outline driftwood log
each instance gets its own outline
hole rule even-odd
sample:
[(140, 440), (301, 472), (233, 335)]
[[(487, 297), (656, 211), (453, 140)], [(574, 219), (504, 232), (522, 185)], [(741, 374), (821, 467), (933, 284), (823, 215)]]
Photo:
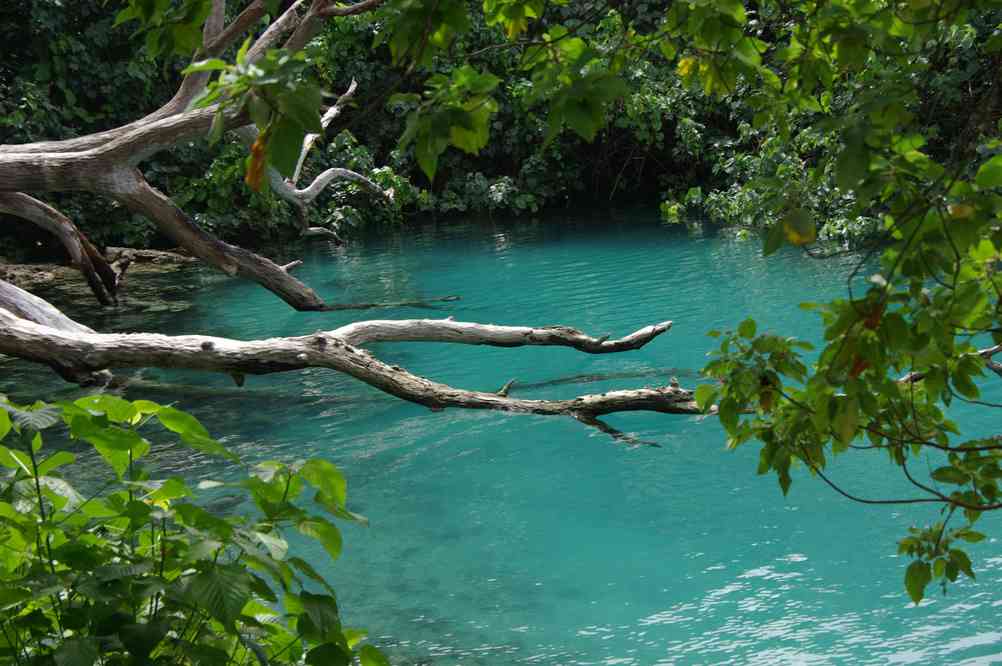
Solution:
[(48, 365), (66, 379), (83, 384), (108, 383), (111, 370), (122, 368), (178, 368), (227, 373), (241, 386), (245, 376), (283, 372), (315, 367), (339, 371), (395, 397), (436, 410), (452, 407), (571, 417), (628, 442), (631, 438), (599, 420), (599, 416), (628, 411), (649, 411), (674, 414), (699, 414), (691, 391), (674, 386), (613, 391), (562, 400), (544, 400), (509, 397), (507, 393), (465, 390), (417, 376), (400, 367), (383, 362), (360, 346), (375, 342), (419, 341), (506, 347), (531, 346), (561, 346), (592, 354), (617, 353), (641, 348), (671, 328), (671, 321), (647, 326), (619, 339), (595, 338), (567, 326), (531, 327), (468, 323), (449, 319), (373, 320), (353, 323), (336, 329), (303, 336), (243, 341), (202, 335), (171, 336), (151, 333), (106, 334), (97, 332), (70, 319), (47, 302), (15, 286), (0, 281), (0, 353)]

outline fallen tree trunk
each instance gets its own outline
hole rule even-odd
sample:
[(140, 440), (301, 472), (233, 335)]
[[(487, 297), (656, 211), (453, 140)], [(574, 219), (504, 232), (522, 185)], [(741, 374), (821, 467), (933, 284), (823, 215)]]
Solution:
[(565, 346), (588, 353), (608, 353), (640, 348), (670, 328), (670, 322), (649, 326), (615, 341), (591, 337), (568, 327), (511, 327), (442, 320), (415, 320), (360, 322), (337, 329), (304, 336), (245, 341), (198, 335), (169, 336), (149, 333), (99, 334), (66, 318), (53, 320), (51, 311), (44, 308), (46, 315), (27, 319), (19, 302), (40, 300), (7, 284), (0, 306), (0, 352), (55, 367), (66, 379), (85, 378), (112, 368), (179, 368), (228, 373), (241, 385), (245, 375), (265, 374), (311, 368), (327, 368), (347, 374), (390, 395), (437, 410), (451, 407), (571, 417), (608, 433), (619, 433), (596, 418), (616, 412), (643, 411), (678, 414), (700, 414), (691, 391), (674, 386), (613, 391), (563, 400), (546, 400), (515, 398), (492, 392), (465, 390), (417, 376), (400, 367), (383, 362), (354, 343), (398, 341), (430, 341), (508, 347), (528, 345)]

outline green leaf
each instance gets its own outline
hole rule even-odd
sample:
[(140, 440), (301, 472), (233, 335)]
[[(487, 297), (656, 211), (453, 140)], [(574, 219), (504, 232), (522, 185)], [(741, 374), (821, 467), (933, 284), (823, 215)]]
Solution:
[(786, 236), (782, 223), (776, 223), (770, 228), (765, 237), (763, 245), (763, 255), (768, 256), (776, 252), (784, 243)]
[(720, 421), (729, 434), (734, 434), (737, 428), (739, 417), (738, 405), (732, 398), (725, 398), (718, 404), (718, 412)]
[(280, 560), (284, 559), (288, 551), (288, 543), (282, 538), (274, 534), (256, 531), (252, 535), (263, 545), (264, 545), (273, 559)]
[(224, 541), (229, 540), (233, 533), (233, 527), (229, 522), (210, 513), (196, 505), (184, 502), (176, 504), (173, 508), (183, 524), (206, 532)]
[(310, 650), (305, 657), (305, 662), (312, 666), (350, 666), (352, 662), (352, 654), (339, 644), (331, 643), (325, 643)]
[(123, 625), (118, 631), (118, 636), (136, 662), (141, 662), (147, 659), (150, 654), (163, 639), (166, 635), (170, 627), (169, 623), (164, 621), (158, 621), (149, 623)]
[[(278, 100), (280, 113), (298, 126), (302, 131), (319, 134), (323, 132), (319, 111), (322, 101), (321, 91), (317, 87), (310, 85), (300, 85), (292, 93), (284, 95)], [(303, 143), (300, 139), (300, 149)]]
[(247, 107), (252, 121), (260, 131), (265, 130), (271, 122), (272, 114), (272, 107), (267, 101), (254, 92), (248, 93), (247, 103)]
[(985, 534), (971, 530), (965, 530), (955, 535), (959, 538), (968, 543), (976, 543), (985, 539)]
[(336, 560), (340, 556), (342, 548), (342, 538), (340, 532), (336, 526), (321, 518), (310, 518), (300, 521), (297, 525), (297, 529), (303, 534), (311, 537), (320, 542), (320, 543), (330, 556), (332, 560)]
[(88, 638), (77, 638), (64, 641), (60, 647), (53, 655), (56, 666), (92, 666), (97, 663), (100, 657), (96, 640)]
[(185, 68), (181, 73), (185, 75), (198, 72), (215, 71), (227, 69), (228, 65), (226, 61), (216, 58), (209, 59), (203, 60), (194, 63)]
[[(92, 394), (75, 400), (72, 405), (92, 415), (106, 415), (108, 420), (118, 423), (129, 423), (137, 413), (135, 406), (129, 401), (112, 394)], [(65, 410), (72, 413), (72, 409)]]
[(305, 575), (306, 577), (323, 586), (330, 594), (334, 595), (334, 590), (324, 577), (319, 574), (313, 566), (301, 558), (297, 557), (292, 557), (288, 559), (288, 563)]
[(931, 477), (938, 482), (962, 485), (970, 482), (971, 476), (954, 467), (950, 466), (944, 466), (935, 470), (931, 473)]
[(971, 579), (975, 579), (970, 560), (966, 553), (963, 551), (955, 549), (951, 549), (949, 552), (951, 562), (957, 566), (961, 572)]
[(98, 418), (83, 416), (74, 416), (70, 422), (72, 435), (90, 443), (115, 471), (119, 478), (123, 478), (129, 464), (130, 451), (133, 460), (137, 460), (146, 454), (150, 449), (149, 443), (137, 433), (132, 430), (113, 425), (103, 425)]
[(213, 145), (221, 139), (224, 133), (226, 124), (225, 120), (225, 116), (221, 110), (213, 115), (213, 119), (210, 128), (208, 136), (208, 141), (210, 145)]
[(289, 178), (293, 175), (300, 156), (306, 131), (295, 121), (284, 117), (276, 123), (268, 141), (268, 154), (270, 163), (282, 176)]
[(250, 577), (240, 565), (216, 565), (189, 578), (184, 586), (181, 597), (191, 606), (207, 612), (229, 629), (233, 630), (236, 619), (240, 617), (244, 605), (251, 599), (250, 586)]
[(66, 451), (58, 451), (41, 462), (38, 466), (38, 476), (47, 476), (50, 472), (63, 465), (72, 464), (76, 459), (74, 455)]
[(835, 414), (832, 422), (832, 426), (837, 439), (844, 447), (850, 443), (854, 438), (859, 426), (859, 419), (860, 413), (858, 400), (844, 396), (838, 396), (836, 400)]
[(971, 379), (969, 375), (959, 369), (951, 374), (950, 378), (957, 391), (963, 396), (969, 399), (977, 399), (980, 395), (980, 391), (975, 383)]
[(712, 405), (718, 394), (718, 388), (711, 384), (700, 384), (695, 391), (695, 400), (700, 410), (705, 411)]
[[(147, 495), (144, 499), (151, 502), (170, 501), (184, 497), (192, 496), (192, 492), (183, 481), (183, 480), (177, 477), (173, 477), (166, 480), (159, 484), (154, 491)], [(155, 484), (159, 482), (150, 482), (150, 484)]]
[(841, 190), (853, 190), (868, 174), (870, 158), (869, 150), (865, 144), (863, 130), (856, 129), (847, 132), (845, 148), (840, 152), (836, 162), (836, 183)]
[(211, 436), (198, 420), (193, 416), (172, 407), (162, 407), (156, 414), (157, 418), (164, 427), (179, 435), (183, 443), (198, 451), (220, 457), (224, 457), (237, 462), (239, 459)]
[(32, 407), (20, 409), (4, 402), (0, 402), (0, 409), (6, 412), (19, 430), (42, 431), (62, 421), (62, 410), (57, 407), (45, 405), (40, 403)]
[(372, 645), (363, 646), (358, 655), (361, 666), (391, 666), (390, 662), (384, 654)]
[(311, 628), (316, 634), (307, 637), (318, 642), (339, 641), (343, 638), (341, 632), (341, 621), (336, 600), (332, 595), (316, 594), (304, 590), (299, 596), (304, 613), (309, 617), (312, 624)]
[(304, 464), (300, 471), (300, 475), (311, 485), (340, 507), (345, 507), (347, 494), (347, 482), (340, 470), (333, 464), (325, 460), (319, 459), (311, 459)]
[(11, 421), (7, 411), (0, 410), (0, 441), (11, 431), (12, 427)]
[(817, 232), (813, 217), (808, 210), (799, 207), (791, 210), (785, 215), (781, 222), (786, 239), (792, 244), (798, 246), (812, 243), (816, 240)]
[(986, 188), (997, 187), (1002, 186), (1002, 155), (996, 155), (980, 166), (975, 177), (975, 181), (978, 186)]
[(740, 323), (737, 330), (739, 335), (749, 339), (755, 336), (757, 329), (756, 323), (753, 319), (747, 318)]
[(930, 566), (927, 562), (921, 561), (913, 561), (906, 570), (905, 579), (905, 586), (908, 593), (913, 602), (917, 604), (923, 599), (926, 586), (932, 579)]

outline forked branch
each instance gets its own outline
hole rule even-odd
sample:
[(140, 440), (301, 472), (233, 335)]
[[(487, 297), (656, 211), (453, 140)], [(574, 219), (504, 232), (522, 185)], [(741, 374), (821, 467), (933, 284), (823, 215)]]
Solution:
[(394, 322), (364, 322), (306, 336), (245, 341), (197, 335), (171, 336), (144, 333), (128, 334), (104, 334), (56, 327), (23, 318), (7, 308), (0, 308), (0, 352), (60, 368), (64, 377), (71, 373), (84, 374), (107, 369), (148, 367), (179, 368), (227, 373), (239, 377), (319, 367), (345, 373), (390, 395), (437, 410), (452, 407), (572, 417), (609, 433), (613, 430), (595, 419), (603, 415), (627, 411), (648, 411), (679, 414), (700, 414), (691, 391), (675, 386), (613, 391), (565, 400), (543, 400), (514, 398), (493, 392), (465, 390), (417, 376), (400, 367), (385, 363), (351, 342), (413, 340), (479, 344), (507, 347), (527, 345), (566, 346), (593, 354), (637, 349), (670, 328), (667, 323), (647, 327), (616, 341), (593, 338), (568, 327), (506, 327), (449, 321), (417, 320)]

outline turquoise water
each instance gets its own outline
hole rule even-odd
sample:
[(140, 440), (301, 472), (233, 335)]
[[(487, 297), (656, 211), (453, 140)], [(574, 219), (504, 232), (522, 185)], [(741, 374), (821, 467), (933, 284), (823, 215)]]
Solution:
[[(614, 415), (609, 423), (662, 447), (629, 448), (570, 419), (449, 411), (436, 413), (398, 401), (326, 370), (249, 379), (242, 390), (223, 377), (149, 370), (128, 397), (180, 402), (247, 460), (325, 456), (343, 467), (349, 480), (349, 504), (372, 520), (369, 528), (345, 525), (345, 554), (332, 566), (318, 548), (305, 553), (334, 579), (347, 624), (366, 627), (398, 664), (777, 664), (986, 663), (1002, 660), (1002, 635), (996, 606), (1002, 603), (1002, 548), (995, 538), (971, 548), (979, 576), (913, 608), (903, 592), (904, 560), (894, 556), (896, 541), (910, 523), (934, 518), (930, 509), (868, 507), (848, 502), (800, 472), (785, 499), (772, 476), (756, 477), (757, 448), (725, 452), (721, 428), (713, 419), (653, 414)], [(852, 257), (818, 263), (791, 251), (763, 260), (758, 243), (662, 226), (643, 216), (419, 227), (340, 249), (312, 246), (298, 275), (334, 301), (403, 301), (457, 293), (463, 300), (432, 310), (405, 308), (364, 313), (371, 318), (446, 317), (492, 323), (572, 325), (594, 334), (622, 335), (653, 322), (672, 318), (675, 328), (640, 351), (595, 357), (563, 349), (498, 349), (419, 343), (374, 345), (375, 354), (420, 374), (468, 388), (494, 390), (515, 377), (514, 396), (560, 397), (663, 382), (672, 375), (691, 386), (712, 345), (707, 329), (733, 327), (750, 313), (761, 327), (817, 339), (817, 322), (796, 304), (843, 295)], [(198, 276), (178, 278), (194, 305), (184, 313), (128, 320), (125, 325), (240, 337), (291, 335), (335, 327), (360, 317), (359, 313), (297, 314), (255, 285)], [(842, 460), (831, 475), (853, 492), (882, 498), (906, 492), (880, 454), (863, 452)], [(155, 459), (161, 469), (199, 479), (224, 476), (232, 471), (178, 450), (166, 450)], [(42, 385), (35, 373), (7, 372), (6, 388), (17, 396)], [(990, 431), (990, 416), (959, 412), (972, 434)], [(999, 520), (988, 516), (984, 531), (999, 533)], [(988, 399), (1002, 397), (994, 385)]]

